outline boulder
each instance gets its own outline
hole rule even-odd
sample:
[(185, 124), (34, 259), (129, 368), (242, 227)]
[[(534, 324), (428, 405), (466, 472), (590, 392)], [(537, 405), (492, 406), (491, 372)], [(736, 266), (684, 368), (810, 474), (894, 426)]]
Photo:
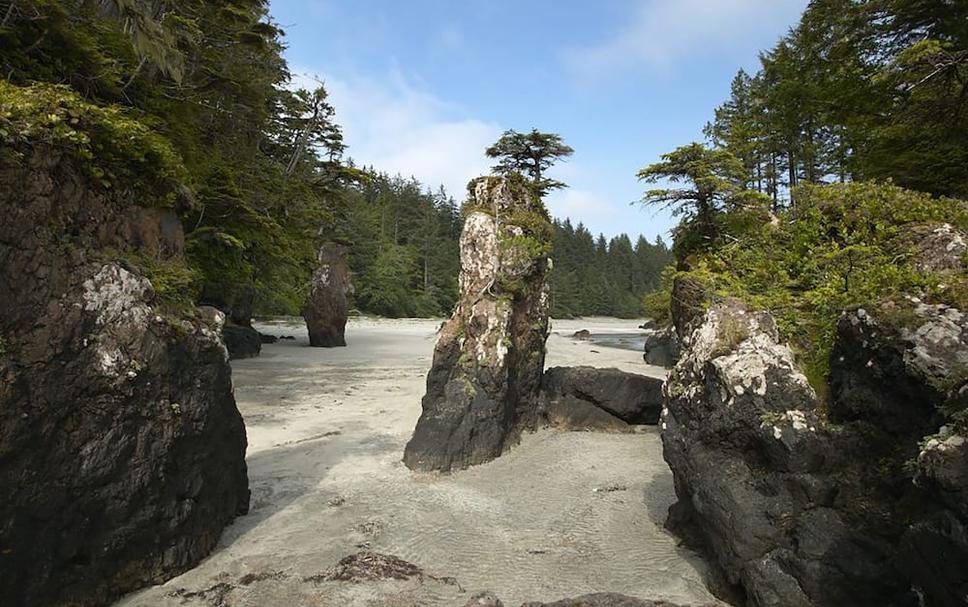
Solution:
[(317, 259), (318, 265), (311, 278), (309, 291), (303, 310), (303, 316), (306, 322), (311, 346), (318, 347), (337, 347), (346, 346), (345, 329), (349, 311), (348, 298), (353, 293), (347, 256), (348, 249), (343, 243), (327, 242), (320, 249)]
[(651, 329), (646, 332), (643, 359), (647, 364), (669, 368), (674, 367), (680, 356), (680, 344), (679, 339), (673, 327), (668, 327), (663, 329)]
[(403, 456), (406, 466), (418, 470), (449, 470), (490, 461), (516, 442), (522, 431), (534, 429), (538, 422), (538, 403), (548, 329), (549, 300), (547, 276), (552, 228), (543, 204), (519, 176), (478, 178), (470, 184), (471, 198), (465, 205), (466, 218), (460, 241), (459, 297), (453, 315), (440, 331), (422, 405), (423, 411)]
[(564, 599), (548, 603), (538, 602), (525, 602), (521, 607), (686, 607), (669, 602), (640, 599), (613, 593), (594, 593), (568, 599)]
[(222, 328), (222, 337), (228, 352), (231, 359), (242, 359), (256, 357), (260, 354), (263, 341), (258, 332), (250, 326), (238, 325), (227, 321)]
[(846, 312), (839, 321), (831, 359), (830, 394), (824, 411), (796, 363), (792, 352), (779, 339), (771, 316), (729, 302), (712, 306), (684, 342), (683, 356), (665, 385), (666, 405), (662, 418), (664, 455), (672, 470), (679, 502), (670, 513), (670, 521), (699, 541), (730, 584), (741, 590), (751, 605), (917, 605), (961, 605), (968, 594), (968, 575), (963, 564), (968, 558), (968, 456), (964, 426), (968, 333), (962, 311), (939, 305), (927, 305), (910, 298)]
[(582, 340), (582, 341), (589, 340), (591, 336), (591, 332), (586, 329), (582, 329), (577, 331), (572, 335), (573, 339)]
[(224, 527), (247, 509), (249, 496), (245, 459), (246, 435), (232, 392), (231, 372), (221, 334), (224, 315), (213, 308), (193, 309), (160, 302), (152, 284), (134, 260), (139, 254), (159, 263), (178, 263), (182, 252), (182, 230), (172, 210), (140, 209), (131, 193), (111, 193), (93, 184), (56, 151), (40, 148), (20, 166), (0, 169), (0, 310), (0, 462), (0, 595), (5, 605), (104, 605), (126, 591), (163, 581), (195, 565), (214, 548)]
[(918, 239), (916, 250), (915, 265), (921, 272), (935, 272), (949, 270), (963, 271), (965, 255), (968, 251), (968, 235), (949, 224), (945, 223), (915, 230), (915, 234)]
[(838, 323), (830, 377), (831, 396), (830, 419), (837, 422), (862, 420), (892, 434), (908, 435), (919, 438), (934, 431), (941, 425), (942, 417), (938, 410), (949, 398), (948, 389), (960, 386), (968, 379), (968, 316), (957, 309), (941, 305), (927, 305), (917, 300), (904, 298), (867, 309), (861, 308), (846, 312)]
[(713, 304), (686, 338), (682, 357), (665, 385), (666, 405), (662, 418), (664, 456), (673, 472), (677, 497), (676, 522), (689, 526), (722, 574), (753, 606), (868, 605), (913, 605), (914, 595), (894, 555), (896, 546), (888, 538), (892, 494), (882, 503), (870, 496), (890, 489), (877, 483), (874, 469), (885, 452), (885, 444), (870, 440), (863, 429), (829, 428), (818, 411), (816, 395), (797, 365), (792, 351), (780, 341), (773, 318), (765, 312), (753, 312), (736, 303)]
[(662, 407), (662, 388), (663, 380), (638, 374), (624, 372), (613, 368), (606, 369), (589, 367), (554, 367), (545, 372), (542, 384), (544, 415), (548, 424), (571, 430), (629, 431), (632, 425), (657, 424)]

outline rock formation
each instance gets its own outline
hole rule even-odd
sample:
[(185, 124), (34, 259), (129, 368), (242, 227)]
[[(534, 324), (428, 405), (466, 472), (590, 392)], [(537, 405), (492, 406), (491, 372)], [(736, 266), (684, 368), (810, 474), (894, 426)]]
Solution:
[(328, 242), (321, 247), (318, 256), (318, 266), (311, 277), (310, 288), (303, 310), (303, 316), (306, 322), (311, 346), (322, 347), (330, 347), (345, 346), (345, 327), (348, 315), (348, 296), (353, 293), (346, 256), (347, 250), (346, 246), (335, 242)]
[(543, 380), (543, 416), (548, 424), (568, 430), (594, 430), (623, 432), (630, 431), (633, 425), (657, 424), (662, 407), (662, 390), (663, 380), (613, 369), (604, 369), (588, 367), (554, 367), (545, 372)]
[[(226, 285), (213, 285), (203, 290), (198, 300), (204, 305), (208, 305), (216, 308), (223, 312), (225, 319), (223, 330), (223, 338), (231, 359), (239, 359), (257, 357), (261, 351), (262, 341), (257, 330), (252, 327), (252, 313), (255, 294), (254, 290), (250, 288), (240, 290)], [(215, 291), (216, 288), (225, 289), (220, 291)]]
[(683, 355), (666, 385), (666, 408), (662, 416), (664, 455), (673, 471), (679, 501), (670, 512), (670, 523), (698, 539), (730, 584), (735, 585), (753, 606), (917, 605), (919, 593), (929, 605), (962, 605), (968, 593), (968, 544), (966, 540), (968, 472), (963, 424), (941, 425), (944, 411), (963, 411), (968, 357), (968, 325), (960, 311), (940, 306), (897, 302), (869, 310), (852, 310), (840, 320), (833, 354), (829, 403), (825, 412), (767, 312), (752, 312), (735, 303), (714, 304), (704, 315), (676, 325), (693, 328), (684, 341)]
[(470, 183), (471, 198), (466, 204), (466, 219), (460, 242), (460, 294), (453, 315), (440, 331), (422, 405), (424, 410), (404, 454), (404, 463), (414, 470), (451, 470), (492, 460), (518, 440), (521, 431), (535, 428), (538, 422), (538, 403), (548, 326), (549, 304), (547, 278), (551, 228), (544, 205), (518, 177), (483, 177)]
[(680, 355), (680, 346), (679, 339), (673, 327), (646, 330), (643, 359), (648, 364), (670, 368), (674, 366)]
[(224, 526), (248, 508), (244, 426), (232, 394), (230, 369), (220, 333), (224, 318), (217, 310), (162, 305), (137, 260), (147, 259), (156, 264), (178, 263), (183, 245), (182, 230), (172, 209), (138, 207), (133, 193), (112, 194), (90, 184), (76, 166), (53, 151), (40, 148), (16, 167), (0, 170), (0, 347), (0, 595), (6, 605), (101, 605), (134, 588), (164, 580), (194, 565), (214, 547)]

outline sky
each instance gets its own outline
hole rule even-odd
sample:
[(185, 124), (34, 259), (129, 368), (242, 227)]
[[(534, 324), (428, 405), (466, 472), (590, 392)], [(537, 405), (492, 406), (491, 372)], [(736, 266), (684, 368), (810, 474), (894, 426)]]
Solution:
[(505, 130), (557, 132), (576, 152), (548, 174), (571, 186), (548, 196), (546, 201), (553, 216), (583, 223), (595, 234), (665, 237), (676, 222), (668, 213), (636, 204), (646, 187), (636, 179), (636, 172), (682, 144), (703, 140), (702, 128), (728, 95), (730, 82), (739, 68), (756, 72), (759, 52), (767, 50), (797, 22), (808, 0), (271, 0), (270, 13), (286, 33), (286, 55), (296, 84), (324, 83), (348, 145), (347, 155), (359, 165), (418, 179), (433, 190), (442, 184), (460, 203), (469, 179), (488, 172), (492, 163), (483, 153)]

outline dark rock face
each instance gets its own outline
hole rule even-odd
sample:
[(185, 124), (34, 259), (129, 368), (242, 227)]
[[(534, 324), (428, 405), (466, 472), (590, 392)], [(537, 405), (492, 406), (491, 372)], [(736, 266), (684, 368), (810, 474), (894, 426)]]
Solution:
[(524, 603), (521, 607), (686, 607), (664, 601), (656, 601), (640, 599), (613, 593), (595, 593), (549, 603), (535, 602)]
[(103, 605), (127, 590), (162, 581), (196, 564), (214, 547), (223, 528), (248, 507), (244, 426), (234, 401), (226, 352), (220, 337), (223, 314), (211, 308), (180, 312), (155, 306), (152, 284), (128, 263), (107, 260), (101, 249), (135, 250), (163, 261), (181, 255), (182, 232), (172, 211), (136, 208), (123, 198), (93, 192), (78, 174), (53, 154), (37, 155), (28, 167), (0, 171), (0, 310), (0, 508), (0, 595), (6, 605)]
[(680, 344), (679, 339), (673, 327), (649, 330), (646, 336), (643, 359), (648, 364), (670, 368), (674, 366), (680, 357)]
[(261, 352), (262, 340), (259, 333), (255, 329), (250, 326), (244, 326), (226, 322), (222, 330), (222, 336), (231, 359), (240, 359), (257, 357)]
[[(666, 385), (666, 409), (662, 417), (664, 455), (673, 471), (679, 502), (670, 513), (670, 521), (693, 533), (721, 569), (726, 582), (740, 588), (753, 606), (822, 605), (917, 605), (919, 592), (930, 605), (964, 605), (966, 586), (965, 560), (966, 486), (968, 462), (960, 429), (939, 425), (936, 408), (960, 399), (958, 367), (968, 356), (968, 337), (961, 312), (940, 306), (916, 305), (909, 315), (854, 311), (841, 318), (833, 357), (829, 415), (833, 426), (818, 412), (816, 396), (796, 366), (792, 352), (780, 342), (771, 316), (747, 311), (737, 304), (721, 304), (712, 307), (685, 340), (683, 356)], [(895, 318), (907, 318), (908, 328), (896, 324)]]
[(348, 263), (346, 258), (347, 248), (341, 244), (330, 242), (322, 246), (318, 255), (318, 266), (312, 275), (309, 292), (303, 311), (303, 316), (306, 321), (311, 346), (320, 347), (334, 347), (345, 346), (345, 328), (349, 309), (347, 297), (353, 293)]
[(661, 379), (621, 371), (617, 369), (604, 369), (589, 367), (556, 367), (547, 370), (544, 375), (542, 387), (545, 418), (549, 424), (571, 430), (629, 431), (633, 425), (658, 423), (663, 401)]
[(544, 362), (544, 346), (548, 331), (547, 241), (512, 221), (517, 218), (531, 222), (548, 222), (545, 209), (524, 186), (504, 178), (479, 178), (474, 184), (474, 209), (467, 216), (460, 242), (460, 295), (452, 318), (441, 328), (423, 402), (423, 412), (404, 454), (404, 463), (413, 470), (449, 470), (481, 463), (496, 458), (517, 441), (522, 431), (534, 429), (538, 422), (538, 401)]

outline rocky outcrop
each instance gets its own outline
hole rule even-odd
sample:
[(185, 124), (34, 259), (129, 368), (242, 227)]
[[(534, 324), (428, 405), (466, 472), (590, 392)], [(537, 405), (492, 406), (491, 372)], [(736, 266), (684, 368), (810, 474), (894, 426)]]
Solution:
[(347, 258), (347, 246), (329, 241), (321, 247), (318, 256), (318, 265), (311, 278), (309, 291), (303, 310), (303, 316), (306, 322), (311, 346), (320, 347), (330, 347), (345, 346), (345, 327), (349, 312), (348, 298), (353, 292)]
[(253, 327), (226, 322), (222, 330), (222, 336), (226, 347), (231, 359), (241, 359), (257, 357), (261, 353), (262, 341), (259, 333)]
[(257, 331), (252, 326), (252, 320), (255, 291), (251, 288), (240, 289), (236, 285), (218, 284), (216, 285), (206, 285), (199, 297), (200, 304), (214, 307), (223, 312), (226, 320), (223, 329), (223, 339), (231, 359), (242, 359), (256, 357), (260, 354), (262, 342)]
[(680, 353), (680, 344), (679, 339), (673, 327), (658, 329), (650, 329), (646, 331), (643, 358), (647, 364), (669, 368), (673, 367), (679, 359)]
[(541, 202), (518, 177), (489, 177), (476, 179), (471, 185), (472, 199), (465, 204), (466, 219), (460, 242), (460, 295), (451, 319), (442, 327), (435, 350), (421, 416), (403, 457), (407, 467), (420, 470), (448, 470), (481, 463), (496, 457), (517, 441), (521, 432), (535, 428), (538, 422), (538, 401), (544, 362), (544, 347), (548, 332), (549, 300), (547, 278), (551, 231), (547, 213)]
[(636, 598), (614, 593), (594, 593), (573, 598), (556, 601), (550, 603), (534, 602), (525, 603), (520, 607), (687, 607), (664, 601), (656, 601)]
[(666, 385), (666, 407), (662, 418), (664, 455), (673, 471), (679, 501), (670, 512), (670, 523), (699, 540), (723, 575), (753, 606), (917, 605), (919, 593), (929, 605), (962, 605), (966, 592), (964, 568), (950, 563), (965, 563), (965, 468), (962, 429), (944, 425), (938, 407), (950, 411), (959, 401), (964, 380), (956, 369), (968, 352), (961, 312), (948, 308), (916, 304), (905, 309), (854, 310), (840, 320), (832, 361), (831, 392), (826, 412), (818, 407), (818, 400), (768, 314), (749, 311), (737, 303), (713, 304), (685, 339), (683, 355)]
[(943, 224), (915, 230), (915, 237), (919, 236), (916, 249), (915, 265), (918, 270), (924, 272), (935, 272), (949, 270), (964, 271), (964, 257), (968, 251), (968, 235), (949, 224)]
[(657, 424), (662, 408), (662, 379), (624, 372), (614, 368), (606, 369), (587, 367), (554, 367), (545, 372), (542, 385), (543, 415), (547, 424), (569, 430), (630, 431), (634, 425)]
[(225, 316), (211, 308), (193, 310), (160, 304), (153, 285), (135, 262), (118, 257), (139, 255), (158, 264), (178, 263), (184, 239), (172, 210), (138, 208), (131, 193), (109, 194), (93, 186), (68, 163), (49, 150), (36, 153), (21, 166), (0, 171), (0, 314), (0, 572), (0, 595), (6, 605), (103, 605), (127, 590), (162, 581), (194, 565), (215, 546), (223, 527), (248, 507), (244, 427), (233, 397), (229, 364), (220, 335)]

